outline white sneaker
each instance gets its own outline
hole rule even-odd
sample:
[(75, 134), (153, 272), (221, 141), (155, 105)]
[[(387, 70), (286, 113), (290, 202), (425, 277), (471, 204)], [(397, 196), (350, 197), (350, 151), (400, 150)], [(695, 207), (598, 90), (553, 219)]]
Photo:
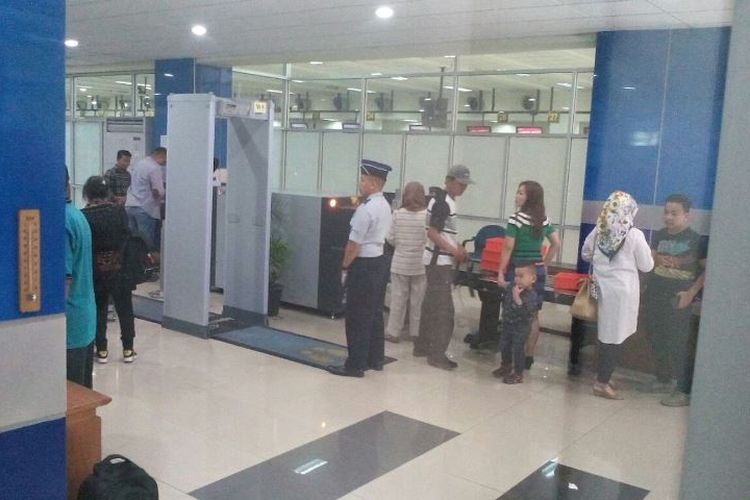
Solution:
[(124, 350), (123, 353), (123, 361), (126, 363), (131, 363), (136, 359), (137, 355), (137, 353), (133, 350)]
[(108, 351), (106, 350), (101, 350), (96, 352), (95, 358), (98, 363), (102, 364), (106, 364), (108, 361)]

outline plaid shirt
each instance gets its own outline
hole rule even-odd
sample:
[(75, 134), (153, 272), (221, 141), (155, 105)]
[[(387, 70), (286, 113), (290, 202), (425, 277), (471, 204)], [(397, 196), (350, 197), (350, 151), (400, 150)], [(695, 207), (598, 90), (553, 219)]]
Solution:
[(127, 170), (123, 171), (116, 168), (118, 167), (112, 167), (104, 173), (104, 178), (109, 187), (111, 196), (126, 197), (128, 189), (131, 183), (131, 174)]

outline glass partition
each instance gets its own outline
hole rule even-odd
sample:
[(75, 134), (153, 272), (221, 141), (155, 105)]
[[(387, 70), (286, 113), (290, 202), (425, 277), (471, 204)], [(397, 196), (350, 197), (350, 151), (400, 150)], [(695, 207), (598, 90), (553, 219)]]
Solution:
[(241, 99), (271, 101), (274, 105), (274, 126), (278, 128), (282, 126), (283, 118), (284, 94), (284, 80), (276, 78), (255, 75), (234, 71), (232, 77), (232, 93), (234, 98)]
[(357, 130), (361, 124), (362, 80), (305, 80), (293, 79), (290, 83), (289, 106), (289, 128), (348, 130)]
[(457, 136), (454, 143), (454, 155), (453, 164), (465, 164), (470, 168), (471, 176), (475, 183), (467, 188), (467, 194), (461, 197), (458, 209), (458, 214), (484, 217), (497, 218), (501, 217), (502, 188), (504, 179), (507, 138), (501, 137), (479, 137)]
[(577, 81), (576, 113), (573, 128), (573, 134), (588, 135), (590, 120), (591, 105), (594, 73), (579, 73)]
[(325, 132), (323, 136), (323, 159), (321, 172), (322, 176), (322, 192), (326, 194), (357, 195), (358, 164), (359, 160), (359, 135), (342, 132)]
[[(75, 78), (75, 108), (77, 117), (133, 116), (133, 74), (124, 74), (122, 75), (92, 76), (80, 76)], [(144, 85), (144, 90), (148, 89)]]
[(287, 136), (287, 151), (284, 189), (289, 191), (307, 193), (314, 193), (318, 191), (318, 171), (321, 134), (310, 132), (296, 132), (288, 131)]
[(557, 225), (561, 224), (561, 211), (563, 200), (563, 187), (565, 183), (567, 138), (525, 138), (511, 137), (510, 142), (510, 150), (504, 206), (504, 214), (506, 218), (515, 211), (515, 193), (520, 182), (527, 180), (533, 180), (541, 184), (544, 190), (546, 212), (553, 224)]
[(102, 138), (103, 122), (99, 121), (78, 121), (74, 123), (73, 173), (71, 171), (72, 182), (78, 185), (83, 185), (90, 176), (102, 174)]
[(135, 75), (136, 102), (134, 108), (136, 116), (154, 117), (154, 74), (146, 73), (148, 74), (139, 74)]
[(540, 74), (518, 73), (514, 74), (471, 76), (459, 77), (458, 93), (459, 97), (457, 132), (476, 132), (480, 126), (488, 127), (485, 131), (489, 133), (523, 133), (519, 128), (542, 134), (566, 134), (568, 130), (568, 123), (572, 100), (573, 73), (548, 73)]
[(393, 192), (402, 187), (402, 170), (401, 166), (404, 135), (400, 134), (391, 134), (365, 133), (362, 157), (368, 159), (381, 162), (391, 166), (392, 170), (388, 176), (384, 189), (388, 192)]
[(565, 201), (565, 213), (564, 224), (572, 226), (579, 226), (581, 223), (583, 202), (583, 198), (588, 140), (579, 138), (572, 139), (569, 166), (569, 171), (566, 200)]
[(397, 76), (389, 78), (368, 80), (366, 129), (388, 132), (420, 131), (418, 132), (445, 131), (451, 128), (453, 94), (453, 77), (448, 75), (440, 77), (413, 77)]
[(413, 135), (407, 135), (405, 169), (403, 176), (404, 185), (410, 181), (420, 181), (427, 189), (431, 186), (443, 186), (446, 173), (448, 169), (448, 158), (451, 138), (447, 136)]
[(72, 92), (73, 78), (65, 78), (65, 113), (67, 119), (72, 115)]

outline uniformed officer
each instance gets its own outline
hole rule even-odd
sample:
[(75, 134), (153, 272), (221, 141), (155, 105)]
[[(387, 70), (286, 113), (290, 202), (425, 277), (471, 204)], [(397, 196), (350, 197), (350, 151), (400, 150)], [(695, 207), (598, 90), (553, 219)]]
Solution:
[(342, 281), (347, 288), (347, 298), (345, 324), (348, 352), (348, 358), (343, 366), (329, 366), (328, 370), (335, 375), (363, 377), (366, 369), (382, 370), (384, 359), (384, 324), (383, 319), (384, 297), (388, 274), (387, 260), (383, 253), (384, 242), (392, 220), (391, 209), (382, 192), (390, 167), (382, 163), (369, 160), (362, 160), (360, 168), (359, 193), (365, 199), (355, 212), (350, 223), (351, 228), (342, 263)]

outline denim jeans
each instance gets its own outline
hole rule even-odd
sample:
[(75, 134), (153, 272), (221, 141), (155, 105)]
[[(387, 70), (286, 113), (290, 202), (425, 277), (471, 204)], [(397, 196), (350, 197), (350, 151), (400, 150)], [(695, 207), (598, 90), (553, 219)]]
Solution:
[(127, 206), (126, 210), (128, 217), (129, 227), (132, 233), (139, 235), (144, 239), (150, 250), (159, 250), (155, 248), (156, 236), (156, 231), (158, 220), (151, 217), (142, 207)]

